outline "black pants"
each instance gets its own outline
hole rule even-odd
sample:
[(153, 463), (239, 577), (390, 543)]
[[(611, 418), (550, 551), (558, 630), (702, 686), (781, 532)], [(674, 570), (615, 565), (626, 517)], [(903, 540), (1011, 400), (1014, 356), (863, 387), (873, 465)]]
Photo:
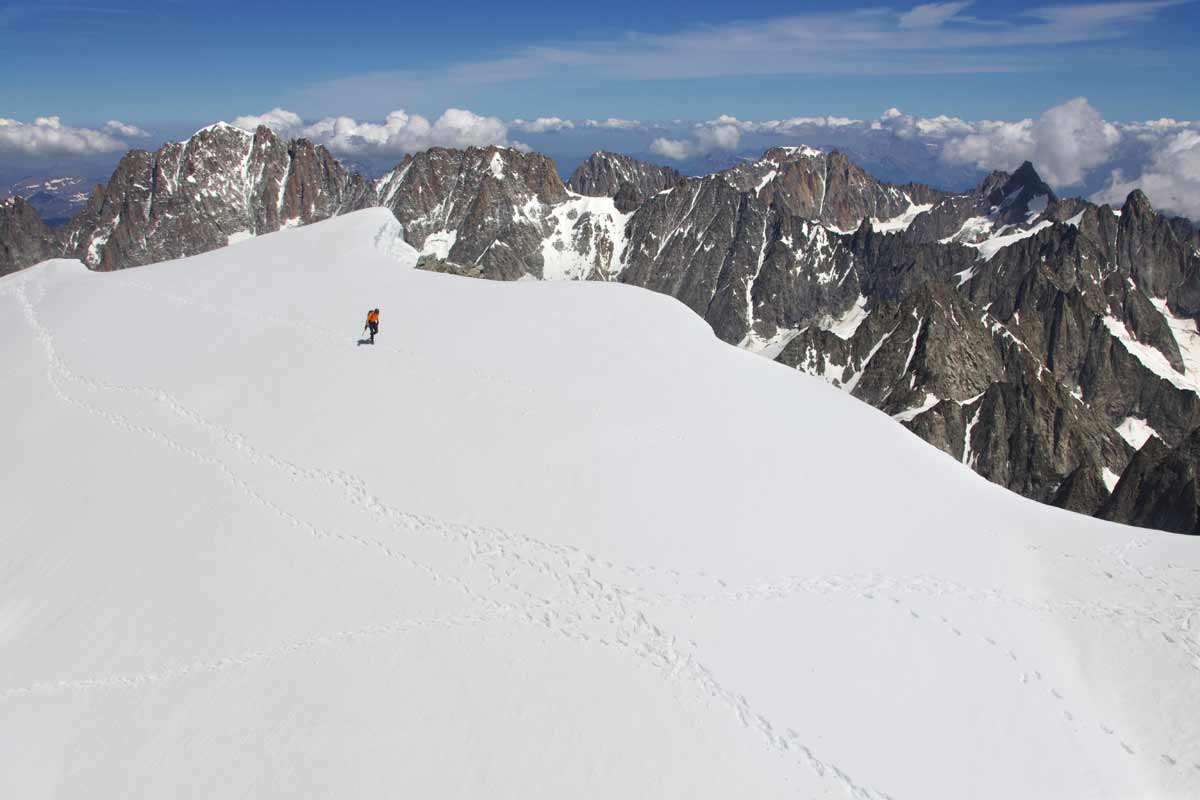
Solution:
[(369, 322), (368, 326), (370, 334), (370, 341), (373, 345), (375, 336), (378, 331), (378, 323), (374, 322)]

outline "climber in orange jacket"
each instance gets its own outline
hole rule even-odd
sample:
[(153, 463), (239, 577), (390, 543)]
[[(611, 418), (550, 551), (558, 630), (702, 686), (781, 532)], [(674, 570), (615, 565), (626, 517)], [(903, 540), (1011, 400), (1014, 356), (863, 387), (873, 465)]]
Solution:
[(379, 309), (376, 308), (368, 312), (366, 323), (363, 331), (369, 331), (370, 335), (369, 343), (374, 344), (374, 339), (379, 327)]

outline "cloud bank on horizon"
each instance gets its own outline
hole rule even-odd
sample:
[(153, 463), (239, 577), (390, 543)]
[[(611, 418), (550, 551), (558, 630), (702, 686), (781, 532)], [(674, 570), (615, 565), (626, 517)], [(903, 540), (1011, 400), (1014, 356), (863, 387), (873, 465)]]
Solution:
[(13, 153), (31, 156), (44, 155), (91, 155), (128, 150), (128, 143), (121, 139), (149, 137), (149, 133), (141, 128), (111, 119), (99, 129), (94, 129), (64, 125), (59, 116), (37, 117), (31, 124), (0, 116), (0, 153)]
[[(688, 126), (676, 122), (688, 135), (679, 139), (656, 135), (645, 147), (648, 154), (675, 163), (712, 154), (739, 155), (746, 135), (756, 134), (760, 140), (797, 143), (809, 138), (837, 142), (839, 136), (866, 132), (921, 144), (946, 164), (985, 170), (1010, 170), (1029, 160), (1050, 185), (1059, 191), (1079, 193), (1087, 179), (1104, 178), (1103, 188), (1090, 192), (1090, 199), (1119, 205), (1133, 188), (1142, 188), (1158, 207), (1200, 220), (1200, 121), (1179, 121), (1170, 118), (1132, 123), (1109, 122), (1082, 96), (1045, 110), (1039, 117), (1013, 121), (964, 119), (946, 115), (919, 117), (891, 108), (872, 121), (830, 115), (754, 121), (724, 115)], [(528, 151), (531, 146), (510, 137), (511, 132), (547, 136), (586, 129), (644, 133), (648, 138), (667, 125), (619, 118), (574, 120), (553, 116), (506, 121), (460, 109), (447, 109), (435, 122), (403, 111), (391, 112), (381, 124), (345, 117), (329, 117), (307, 123), (296, 113), (277, 107), (263, 114), (240, 116), (232, 123), (250, 131), (262, 123), (284, 136), (303, 136), (322, 143), (339, 155), (403, 155), (432, 147), (509, 146)], [(1135, 175), (1117, 162), (1140, 165)]]
[[(263, 113), (238, 116), (231, 123), (251, 132), (261, 124), (288, 138), (303, 137), (327, 146), (335, 155), (352, 158), (396, 158), (433, 147), (503, 146), (528, 151), (535, 148), (514, 136), (537, 137), (538, 149), (553, 149), (557, 136), (585, 134), (604, 144), (604, 136), (623, 136), (614, 149), (678, 165), (715, 163), (750, 156), (772, 144), (818, 143), (850, 150), (865, 136), (882, 143), (911, 143), (925, 149), (938, 163), (971, 171), (1010, 170), (1030, 160), (1045, 180), (1060, 193), (1082, 194), (1095, 201), (1119, 205), (1132, 190), (1140, 187), (1157, 207), (1200, 221), (1200, 121), (1161, 119), (1138, 122), (1108, 122), (1087, 99), (1079, 97), (1047, 109), (1037, 117), (1018, 120), (970, 120), (948, 115), (921, 117), (891, 107), (871, 121), (833, 115), (802, 116), (768, 120), (743, 120), (726, 114), (707, 121), (652, 123), (618, 117), (574, 120), (557, 116), (507, 120), (450, 107), (434, 120), (396, 109), (379, 123), (342, 116), (305, 120), (299, 113), (277, 107)], [(113, 120), (96, 129), (67, 126), (57, 117), (40, 117), (30, 124), (0, 117), (0, 153), (24, 155), (117, 153), (128, 148), (135, 139), (145, 140), (151, 134), (135, 125)], [(918, 171), (904, 179), (933, 182)]]
[(347, 116), (327, 117), (306, 124), (298, 114), (278, 107), (263, 114), (237, 116), (231, 124), (252, 131), (263, 124), (282, 136), (307, 138), (325, 145), (333, 152), (346, 155), (379, 154), (399, 155), (439, 147), (458, 148), (489, 145), (510, 146), (526, 150), (526, 145), (508, 139), (509, 124), (495, 117), (480, 116), (464, 109), (449, 108), (433, 122), (420, 115), (397, 110), (388, 114), (383, 123), (359, 121)]

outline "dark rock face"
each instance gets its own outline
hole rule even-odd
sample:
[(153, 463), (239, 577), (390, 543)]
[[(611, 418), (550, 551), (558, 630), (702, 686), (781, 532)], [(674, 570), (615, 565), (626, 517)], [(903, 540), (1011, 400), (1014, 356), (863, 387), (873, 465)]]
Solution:
[(805, 147), (777, 147), (767, 151), (759, 161), (748, 164), (744, 163), (722, 173), (729, 184), (740, 192), (752, 192), (782, 214), (795, 216), (846, 232), (855, 230), (864, 219), (889, 220), (902, 214), (913, 204), (927, 203), (942, 196), (942, 192), (917, 184), (894, 186), (877, 181), (838, 151), (824, 152)]
[(1193, 432), (1173, 449), (1152, 436), (1132, 459), (1115, 487), (1111, 497), (1098, 514), (1101, 518), (1133, 525), (1195, 535), (1200, 533), (1200, 516), (1198, 512), (1197, 465), (1200, 460), (1200, 429)]
[(0, 201), (0, 275), (15, 271), (57, 255), (61, 248), (60, 235), (46, 226), (33, 208), (21, 197), (11, 197)]
[(899, 217), (920, 201), (942, 196), (934, 190), (917, 185), (898, 187), (877, 182), (837, 152), (826, 153), (808, 148), (773, 148), (759, 161), (701, 178), (691, 178), (654, 195), (633, 212), (625, 229), (625, 246), (619, 280), (675, 296), (707, 320), (720, 338), (733, 344), (765, 341), (814, 319), (846, 309), (859, 296), (868, 277), (855, 250), (856, 239), (838, 233), (843, 229), (855, 230), (871, 218), (883, 222)]
[(404, 159), (396, 169), (376, 182), (376, 195), (404, 226), (406, 239), (417, 248), (433, 253), (459, 264), (477, 264), (485, 276), (513, 280), (527, 274), (542, 278), (544, 225), (550, 207), (567, 200), (567, 192), (549, 158), (536, 154), (525, 154), (508, 148), (488, 147), (460, 151), (437, 148)]
[(478, 267), (461, 265), (440, 259), (433, 255), (422, 255), (416, 262), (416, 269), (438, 273), (456, 275), (462, 277), (469, 277), (476, 278), (483, 277), (482, 272)]
[(627, 213), (635, 209), (650, 197), (681, 182), (685, 177), (673, 168), (649, 164), (626, 156), (602, 151), (598, 151), (575, 169), (567, 183), (570, 190), (583, 195), (613, 198), (618, 212)]
[(1050, 500), (1050, 504), (1070, 511), (1087, 515), (1094, 515), (1108, 499), (1110, 495), (1103, 481), (1100, 469), (1093, 465), (1083, 464), (1070, 474)]
[[(992, 480), (1029, 497), (1093, 515), (1108, 502), (1108, 488), (1128, 464), (1133, 450), (1116, 429), (1132, 420), (1149, 427), (1169, 445), (1179, 445), (1200, 423), (1196, 356), (1200, 338), (1191, 308), (1200, 255), (1139, 197), (1132, 195), (1120, 217), (1109, 208), (1054, 198), (1029, 169), (1022, 175), (992, 175), (976, 193), (946, 198), (915, 218), (907, 231), (880, 235), (863, 226), (851, 237), (838, 237), (825, 263), (847, 265), (862, 295), (852, 315), (836, 305), (796, 322), (765, 314), (753, 323), (767, 334), (775, 327), (796, 330), (776, 359), (831, 381), (895, 417), (917, 434)], [(1193, 451), (1185, 448), (1165, 467), (1136, 482), (1138, 489), (1117, 488), (1154, 510), (1185, 481), (1177, 476)], [(1109, 518), (1150, 526), (1161, 526), (1177, 512), (1129, 511), (1115, 495)], [(943, 228), (969, 227), (971, 236), (952, 236), (943, 241), (930, 232), (938, 213), (957, 215)], [(846, 331), (845, 318), (866, 312), (866, 320)]]
[(404, 159), (392, 172), (374, 183), (375, 203), (389, 208), (404, 227), (406, 240), (418, 249), (459, 264), (478, 266), (483, 277), (511, 280), (529, 276), (540, 278), (606, 278), (614, 263), (625, 220), (610, 198), (572, 197), (558, 175), (552, 160), (544, 156), (501, 147), (472, 148), (461, 151), (435, 148)]
[(1076, 212), (1076, 201), (1070, 201), (1062, 207), (1052, 191), (1040, 178), (1030, 163), (1026, 162), (1012, 174), (993, 172), (973, 192), (945, 197), (934, 202), (931, 208), (918, 216), (907, 231), (907, 236), (915, 241), (929, 242), (953, 240), (969, 243), (981, 241), (994, 232), (1010, 226), (1014, 228), (1028, 228), (1038, 216), (1047, 219), (1068, 219)]
[(1124, 465), (1130, 450), (1111, 425), (1095, 415), (1058, 382), (1042, 362), (1021, 343), (1004, 324), (977, 308), (950, 284), (930, 280), (907, 295), (902, 303), (881, 302), (841, 345), (831, 345), (830, 332), (810, 328), (789, 342), (776, 359), (807, 373), (823, 377), (898, 419), (921, 437), (993, 481), (1040, 501), (1052, 500), (1061, 483), (1083, 463), (1100, 463), (1115, 471)]

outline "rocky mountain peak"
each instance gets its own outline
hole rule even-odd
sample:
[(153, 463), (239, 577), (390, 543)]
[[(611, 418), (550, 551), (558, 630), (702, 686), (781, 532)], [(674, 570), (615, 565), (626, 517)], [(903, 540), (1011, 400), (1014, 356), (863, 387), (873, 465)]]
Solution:
[(910, 194), (899, 187), (879, 182), (855, 164), (844, 154), (836, 150), (826, 152), (807, 146), (769, 148), (758, 161), (741, 164), (717, 174), (739, 192), (750, 192), (781, 212), (814, 221), (842, 232), (853, 232), (865, 218), (889, 220), (905, 212), (914, 202)]
[(1056, 200), (1054, 193), (1038, 174), (1030, 161), (1025, 161), (1017, 170), (1007, 177), (1003, 183), (988, 193), (987, 199), (993, 206), (992, 214), (1007, 224), (1019, 224), (1025, 221), (1031, 216), (1035, 216)]
[(1013, 187), (1024, 187), (1037, 194), (1047, 194), (1053, 196), (1052, 190), (1042, 179), (1031, 162), (1026, 160), (1010, 175), (1009, 184)]
[(574, 170), (567, 183), (568, 187), (577, 194), (614, 198), (618, 209), (623, 213), (628, 213), (654, 194), (674, 186), (684, 180), (684, 176), (675, 169), (638, 160), (628, 156), (598, 150)]
[(1131, 216), (1144, 216), (1153, 214), (1154, 210), (1148, 198), (1141, 189), (1134, 189), (1127, 196), (1122, 207), (1122, 216), (1127, 214)]
[(169, 142), (153, 153), (136, 149), (126, 154), (106, 185), (94, 192), (85, 209), (68, 225), (64, 254), (81, 259), (93, 269), (115, 269), (195, 254), (227, 244), (231, 237), (267, 233), (283, 227), (315, 221), (352, 209), (366, 199), (366, 185), (360, 176), (350, 175), (325, 147), (301, 139), (288, 142), (263, 125), (251, 133), (223, 122), (201, 129), (183, 142)]
[[(188, 140), (184, 140), (184, 143), (198, 139), (202, 141), (206, 138), (233, 137), (247, 138), (255, 134), (224, 121), (219, 121), (196, 131)], [(263, 124), (258, 129), (267, 128)], [(273, 131), (270, 132), (275, 135)]]
[(823, 159), (828, 154), (824, 151), (803, 144), (794, 146), (775, 146), (768, 149), (761, 158), (762, 161), (769, 161), (779, 164), (805, 159)]

